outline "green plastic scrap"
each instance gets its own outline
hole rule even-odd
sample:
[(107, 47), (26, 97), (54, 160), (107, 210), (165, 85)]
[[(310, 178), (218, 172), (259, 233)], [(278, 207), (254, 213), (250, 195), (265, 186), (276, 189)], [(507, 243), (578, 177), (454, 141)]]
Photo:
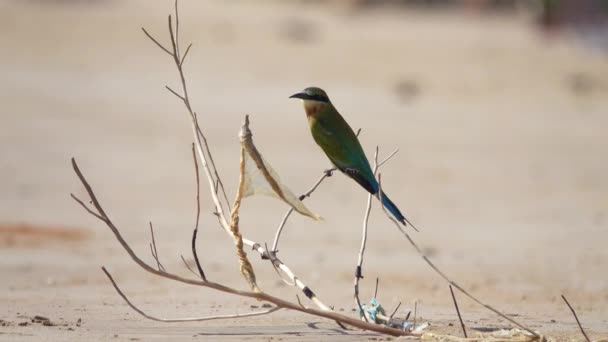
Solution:
[(385, 309), (380, 305), (375, 297), (370, 300), (369, 305), (361, 304), (363, 311), (359, 310), (360, 317), (363, 317), (364, 314), (369, 318), (375, 323), (379, 324), (380, 323), (387, 323), (377, 317), (378, 313), (386, 317)]

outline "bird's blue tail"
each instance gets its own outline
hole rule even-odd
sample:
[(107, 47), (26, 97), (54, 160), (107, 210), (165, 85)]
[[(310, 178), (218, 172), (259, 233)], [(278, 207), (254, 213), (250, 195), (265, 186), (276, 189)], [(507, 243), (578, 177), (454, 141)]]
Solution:
[(416, 227), (407, 220), (394, 203), (390, 200), (388, 196), (383, 192), (382, 195), (382, 201), (383, 205), (395, 218), (396, 219), (404, 225), (406, 226), (409, 224), (413, 229), (417, 231)]

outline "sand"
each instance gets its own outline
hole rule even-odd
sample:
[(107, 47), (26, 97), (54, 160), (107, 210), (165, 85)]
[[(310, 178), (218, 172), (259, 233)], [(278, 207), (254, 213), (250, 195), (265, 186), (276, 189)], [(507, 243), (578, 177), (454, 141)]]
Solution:
[[(194, 42), (185, 66), (193, 104), (199, 114), (231, 199), (236, 191), (239, 152), (238, 131), (245, 114), (249, 114), (256, 145), (296, 194), (307, 190), (330, 164), (310, 138), (301, 105), (286, 97), (310, 85), (322, 86), (353, 127), (362, 129), (360, 140), (370, 158), (377, 144), (384, 156), (397, 147), (401, 152), (382, 169), (383, 185), (389, 195), (422, 231), (412, 235), (442, 270), (472, 293), (542, 333), (559, 340), (583, 339), (560, 294), (568, 296), (592, 339), (608, 337), (608, 193), (606, 147), (608, 143), (608, 61), (604, 53), (588, 49), (570, 35), (548, 36), (537, 31), (528, 16), (477, 16), (469, 13), (439, 12), (384, 8), (362, 11), (346, 6), (240, 2), (182, 1), (182, 46)], [(374, 333), (341, 331), (330, 321), (289, 311), (247, 319), (172, 324), (149, 321), (128, 308), (99, 269), (104, 264), (133, 301), (151, 314), (169, 318), (252, 312), (262, 303), (160, 279), (141, 270), (128, 257), (105, 226), (78, 207), (68, 194), (86, 196), (70, 167), (69, 158), (76, 157), (103, 204), (134, 249), (150, 262), (148, 221), (154, 222), (160, 258), (168, 270), (188, 276), (179, 254), (190, 260), (190, 236), (194, 224), (195, 196), (189, 121), (182, 105), (163, 88), (167, 84), (177, 87), (178, 79), (170, 59), (142, 35), (141, 25), (167, 44), (166, 19), (172, 3), (135, 1), (26, 2), (0, 3), (0, 158), (0, 205), (1, 341), (52, 340), (220, 340), (365, 341), (385, 338)], [(306, 205), (326, 219), (320, 223), (294, 215), (283, 234), (279, 255), (326, 303), (353, 316), (352, 282), (367, 194), (345, 177), (337, 174), (323, 184)], [(380, 277), (379, 300), (389, 311), (402, 301), (399, 316), (418, 303), (417, 320), (432, 323), (428, 331), (461, 335), (447, 284), (427, 267), (376, 206), (372, 211), (361, 298), (366, 301), (373, 295), (375, 279)], [(207, 190), (204, 186), (199, 246), (202, 262), (210, 279), (245, 290), (230, 238), (217, 225)], [(269, 197), (251, 197), (243, 203), (241, 226), (244, 236), (268, 244), (287, 206)], [(458, 295), (464, 321), (470, 332), (511, 326), (480, 306)], [(250, 253), (263, 290), (294, 302), (297, 289), (284, 285), (267, 262)]]

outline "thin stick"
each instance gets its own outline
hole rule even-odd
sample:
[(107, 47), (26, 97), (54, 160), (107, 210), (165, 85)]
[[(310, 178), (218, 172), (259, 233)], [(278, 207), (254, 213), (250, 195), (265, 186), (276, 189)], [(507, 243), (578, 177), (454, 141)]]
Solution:
[(417, 300), (415, 300), (414, 303), (414, 314), (413, 325), (412, 330), (416, 328), (417, 312)]
[(377, 298), (377, 296), (379, 285), (379, 277), (377, 277), (376, 280), (375, 288), (374, 293), (374, 298)]
[[(183, 66), (179, 57), (180, 53), (178, 49), (178, 42), (177, 38), (174, 34), (172, 22), (172, 17), (168, 15), (168, 27), (170, 36), (172, 51), (170, 51), (161, 44), (143, 28), (142, 29), (146, 36), (150, 39), (160, 48), (172, 57), (178, 71), (182, 87), (183, 95), (180, 95), (175, 91), (167, 87), (173, 94), (180, 98), (186, 107), (191, 118), (194, 136), (196, 137), (199, 156), (201, 157), (202, 163), (208, 178), (210, 186), (213, 187), (214, 179), (218, 180), (223, 194), (226, 205), (230, 211), (230, 205), (222, 182), (213, 159), (207, 140), (200, 127), (197, 120), (196, 115), (192, 108), (188, 93), (185, 77), (182, 66)], [(221, 215), (218, 215), (220, 222), (226, 231), (229, 227), (222, 204), (218, 197), (213, 199), (216, 206), (216, 211)], [(207, 155), (211, 164), (209, 168), (206, 156)], [(176, 9), (176, 16), (178, 16), (177, 7)], [(178, 6), (176, 1), (175, 6)]]
[(199, 274), (191, 268), (187, 261), (185, 260), (184, 256), (180, 254), (181, 259), (188, 270), (193, 274), (198, 277), (200, 277), (200, 274)]
[(468, 338), (466, 331), (465, 326), (463, 322), (457, 302), (454, 294), (453, 289), (451, 285), (449, 285), (450, 292), (452, 297), (455, 308), (460, 322), (463, 333), (465, 338)]
[(141, 27), (142, 30), (147, 37), (151, 40), (162, 50), (168, 54), (172, 56), (173, 56), (172, 52), (171, 52), (160, 43), (151, 35), (150, 35), (144, 27)]
[(135, 311), (146, 318), (156, 321), (169, 323), (182, 322), (207, 321), (212, 320), (229, 319), (249, 317), (258, 316), (273, 313), (284, 308), (276, 306), (267, 310), (243, 314), (221, 315), (203, 317), (185, 318), (172, 319), (164, 318), (159, 318), (146, 313), (131, 302), (128, 298), (119, 287), (111, 275), (104, 266), (101, 270), (104, 272), (111, 282), (113, 286), (117, 292), (130, 307)]
[(195, 168), (196, 190), (196, 216), (195, 227), (193, 231), (191, 243), (191, 247), (194, 259), (201, 279), (206, 280), (206, 277), (198, 257), (196, 246), (196, 242), (199, 224), (200, 214), (200, 185), (199, 170), (195, 148), (194, 142), (192, 145), (192, 152), (193, 160)]
[(392, 319), (395, 314), (396, 314), (402, 303), (403, 302), (399, 302), (398, 304), (392, 313), (392, 314), (388, 317)]
[[(537, 338), (540, 338), (540, 334), (534, 331), (530, 328), (515, 320), (489, 305), (482, 302), (472, 295), (459, 285), (447, 277), (423, 252), (410, 236), (402, 227), (388, 212), (383, 206), (382, 208), (385, 214), (395, 225), (402, 234), (406, 237), (410, 244), (416, 251), (421, 258), (442, 278), (449, 284), (453, 286), (466, 296), (480, 305), (491, 311), (522, 329), (525, 330), (533, 335)], [(381, 175), (378, 175), (378, 180), (379, 186), (381, 189)], [(381, 195), (379, 199), (381, 200)]]
[(123, 237), (119, 230), (110, 219), (99, 202), (96, 196), (88, 182), (80, 170), (74, 158), (72, 158), (72, 166), (80, 181), (87, 191), (89, 197), (102, 220), (114, 235), (123, 248), (135, 263), (147, 272), (182, 283), (200, 286), (214, 289), (219, 291), (244, 297), (252, 298), (272, 303), (279, 307), (285, 308), (336, 321), (362, 329), (386, 334), (394, 336), (420, 336), (420, 334), (410, 333), (401, 331), (401, 330), (364, 322), (354, 318), (342, 315), (332, 311), (313, 309), (312, 308), (304, 309), (297, 304), (275, 297), (264, 292), (260, 292), (244, 291), (232, 288), (218, 283), (185, 278), (165, 271), (160, 271), (149, 265), (137, 255)]
[(187, 56), (193, 44), (191, 43), (190, 43), (187, 48), (184, 54), (183, 54), (182, 58), (180, 62), (180, 67), (184, 63)]
[(561, 296), (571, 311), (576, 321), (581, 332), (585, 338), (587, 342), (591, 342), (590, 338), (587, 335), (582, 326), (574, 309), (570, 304), (564, 295), (562, 294)]
[(158, 269), (162, 271), (166, 271), (165, 270), (164, 266), (160, 263), (159, 258), (159, 257), (155, 241), (155, 237), (152, 223), (150, 220), (149, 224), (151, 235), (152, 242), (151, 242), (150, 246), (151, 252), (157, 264)]
[[(278, 252), (278, 245), (281, 233), (288, 219), (292, 213), (295, 209), (292, 207), (290, 207), (284, 216), (279, 225), (275, 234), (274, 242), (273, 243), (272, 250), (274, 253)], [(311, 196), (311, 195), (317, 188), (326, 178), (331, 177), (336, 168), (335, 167), (325, 171), (323, 174), (311, 188), (304, 194), (299, 197), (299, 200), (302, 201), (306, 198)]]
[(397, 148), (383, 160), (377, 164), (377, 169), (378, 169), (387, 162), (399, 152), (399, 149)]
[[(362, 266), (363, 264), (367, 238), (369, 217), (370, 215), (372, 204), (372, 196), (371, 192), (367, 197), (367, 203), (363, 223), (362, 235), (360, 249), (358, 255), (358, 259), (356, 267), (354, 282), (354, 296), (356, 304), (363, 318), (367, 321), (367, 318), (363, 310), (359, 296), (359, 285), (360, 281), (363, 277), (362, 270)], [(373, 169), (375, 174), (378, 168), (378, 157), (379, 149), (377, 145), (374, 156), (374, 167)]]

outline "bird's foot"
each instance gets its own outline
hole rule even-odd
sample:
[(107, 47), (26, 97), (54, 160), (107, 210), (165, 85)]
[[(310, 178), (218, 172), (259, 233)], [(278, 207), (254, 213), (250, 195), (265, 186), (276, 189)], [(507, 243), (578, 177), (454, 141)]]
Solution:
[(359, 173), (360, 172), (356, 169), (352, 168), (346, 168), (345, 167), (344, 172), (350, 175), (355, 175)]
[(332, 169), (328, 169), (324, 170), (324, 172), (326, 176), (326, 177), (330, 177), (334, 174), (332, 173), (337, 169), (335, 168), (330, 168)]

